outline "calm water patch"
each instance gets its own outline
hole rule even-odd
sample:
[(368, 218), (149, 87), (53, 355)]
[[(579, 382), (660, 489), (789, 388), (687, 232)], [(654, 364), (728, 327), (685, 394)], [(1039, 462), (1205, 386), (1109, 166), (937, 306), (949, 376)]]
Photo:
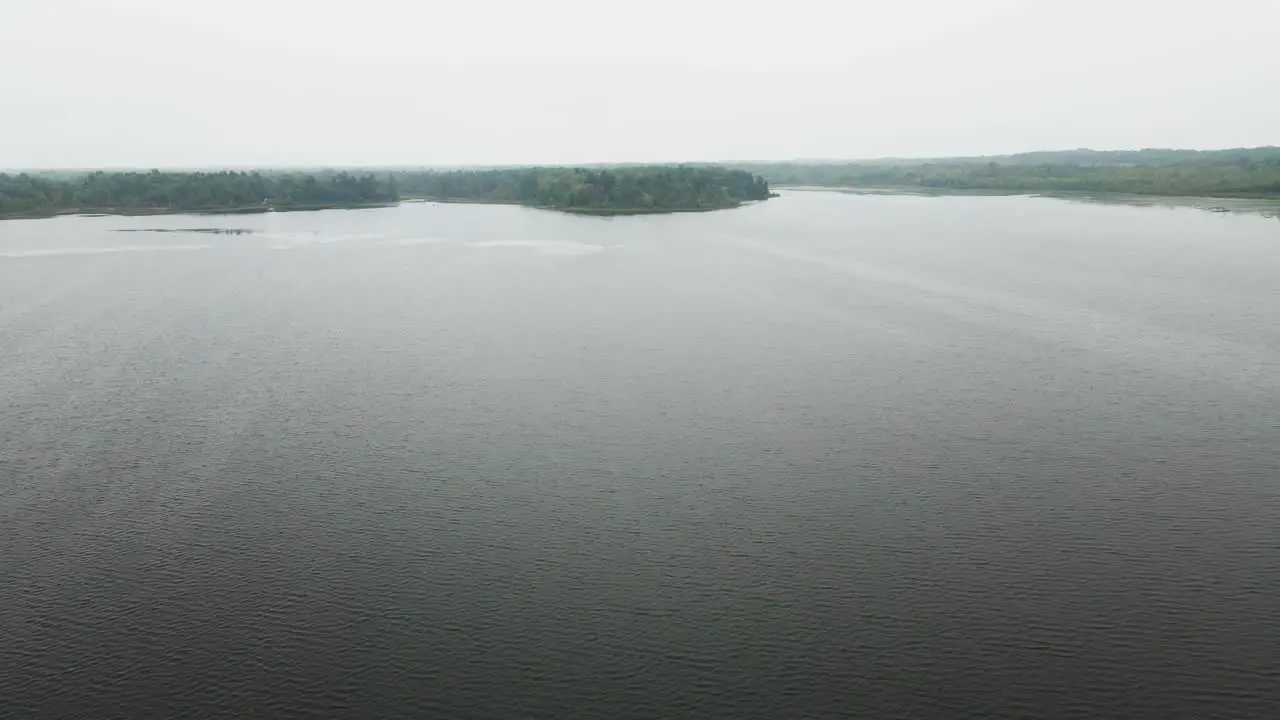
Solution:
[(0, 222), (0, 715), (19, 717), (630, 717), (1273, 718), (1280, 706), (1280, 460), (1280, 221), (1256, 215), (1016, 197), (909, 197), (796, 192), (731, 212), (588, 219), (513, 207), (413, 204), (384, 209), (223, 217), (82, 217)]

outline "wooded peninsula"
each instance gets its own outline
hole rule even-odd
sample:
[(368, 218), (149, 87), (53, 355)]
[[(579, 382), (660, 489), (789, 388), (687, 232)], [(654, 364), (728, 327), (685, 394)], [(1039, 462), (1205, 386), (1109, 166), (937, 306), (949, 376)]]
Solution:
[(409, 198), (456, 202), (516, 204), (577, 213), (604, 214), (660, 213), (725, 209), (772, 197), (767, 181), (749, 172), (718, 167), (663, 166), (630, 166), (609, 168), (553, 167), (440, 171), (427, 170), (335, 171), (110, 172), (0, 174), (0, 218), (43, 217), (65, 214), (251, 213), (255, 212), (387, 206)]
[(1054, 192), (1103, 193), (1234, 198), (1280, 198), (1280, 146), (1208, 151), (1149, 149), (1134, 151), (1091, 151), (1035, 152), (1016, 155), (918, 160), (895, 159), (842, 162), (752, 163), (731, 166), (761, 175), (773, 185), (893, 189), (940, 192), (996, 192), (1007, 193)]

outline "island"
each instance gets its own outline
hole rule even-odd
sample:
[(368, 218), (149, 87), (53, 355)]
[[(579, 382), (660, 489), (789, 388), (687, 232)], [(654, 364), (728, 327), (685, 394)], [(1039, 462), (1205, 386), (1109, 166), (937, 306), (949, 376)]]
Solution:
[(730, 166), (760, 175), (774, 185), (872, 189), (940, 193), (1095, 193), (1227, 198), (1280, 199), (1280, 146), (1205, 151), (1158, 149), (1126, 151), (1078, 150), (1022, 153), (1013, 155), (924, 159), (890, 159), (855, 161), (821, 161), (737, 164)]
[(0, 174), (0, 218), (31, 218), (70, 214), (105, 214), (242, 213), (388, 206), (409, 199), (461, 202), (515, 204), (582, 214), (623, 214), (701, 211), (725, 209), (772, 197), (767, 181), (749, 172), (712, 166), (619, 166), (611, 167), (534, 167), (476, 170), (361, 170), (169, 172), (43, 172)]

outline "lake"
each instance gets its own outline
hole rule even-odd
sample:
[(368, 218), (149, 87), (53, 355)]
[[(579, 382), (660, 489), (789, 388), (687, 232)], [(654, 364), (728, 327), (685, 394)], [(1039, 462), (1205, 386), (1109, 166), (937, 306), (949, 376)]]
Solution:
[(1280, 220), (1259, 215), (1019, 197), (910, 197), (786, 191), (780, 198), (729, 212), (593, 219), (505, 206), (409, 204), (387, 209), (211, 217), (79, 217), (0, 223), (0, 716), (18, 717), (897, 718), (1266, 718), (1280, 713)]

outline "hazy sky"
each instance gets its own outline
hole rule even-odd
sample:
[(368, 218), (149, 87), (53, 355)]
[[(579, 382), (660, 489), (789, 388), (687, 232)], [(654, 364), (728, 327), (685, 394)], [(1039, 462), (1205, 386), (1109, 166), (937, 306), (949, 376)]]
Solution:
[(0, 167), (535, 163), (765, 159), (982, 154), (1036, 149), (1247, 146), (1280, 143), (1280, 0), (386, 0), (0, 0)]

